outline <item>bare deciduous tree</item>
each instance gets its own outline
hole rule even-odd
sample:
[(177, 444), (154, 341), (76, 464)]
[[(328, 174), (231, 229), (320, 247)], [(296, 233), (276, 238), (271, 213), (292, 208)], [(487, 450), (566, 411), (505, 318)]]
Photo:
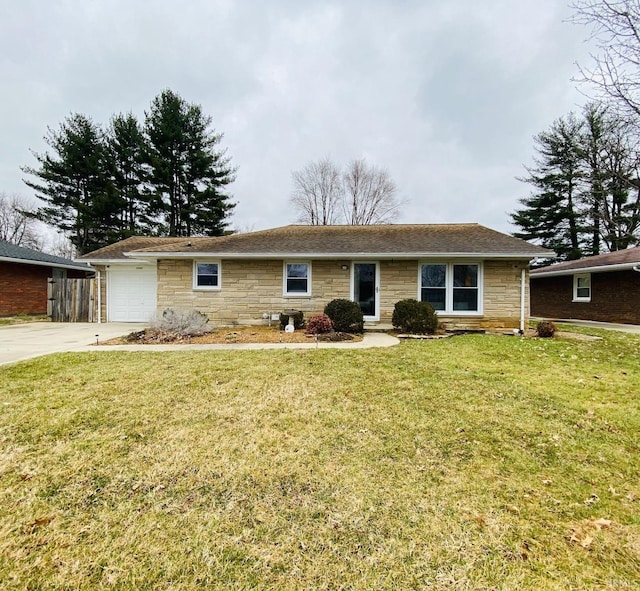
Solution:
[(386, 170), (368, 165), (364, 159), (353, 160), (344, 173), (329, 159), (325, 159), (307, 164), (302, 170), (293, 172), (294, 188), (290, 200), (298, 212), (298, 221), (311, 225), (327, 225), (341, 223), (352, 225), (367, 225), (389, 223), (398, 216), (401, 203), (396, 196), (396, 186)]
[(40, 250), (42, 246), (42, 240), (38, 230), (38, 222), (27, 214), (35, 209), (27, 200), (17, 195), (8, 196), (6, 193), (0, 193), (0, 240), (6, 241), (16, 245)]
[(55, 237), (51, 239), (45, 249), (47, 253), (73, 260), (78, 255), (75, 247), (69, 238), (63, 234), (58, 233)]
[(616, 104), (621, 111), (632, 115), (635, 119), (640, 113), (640, 3), (636, 0), (577, 0), (570, 5), (575, 12), (571, 22), (590, 27), (592, 31), (591, 38), (595, 41), (598, 53), (592, 56), (593, 62), (591, 67), (580, 66), (581, 81), (594, 84), (601, 98), (608, 99)]
[(290, 201), (296, 208), (299, 214), (298, 221), (311, 225), (329, 225), (339, 222), (340, 208), (343, 192), (339, 168), (328, 158), (316, 162), (311, 162), (302, 169), (292, 173), (294, 188)]
[(397, 187), (386, 170), (368, 165), (364, 159), (353, 160), (343, 175), (344, 190), (343, 211), (346, 223), (352, 225), (367, 225), (389, 223), (397, 218), (401, 204), (396, 197)]

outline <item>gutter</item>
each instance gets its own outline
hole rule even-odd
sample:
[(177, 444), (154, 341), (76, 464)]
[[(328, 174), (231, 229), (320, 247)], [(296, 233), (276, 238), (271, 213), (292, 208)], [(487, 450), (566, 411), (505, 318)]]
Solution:
[(80, 264), (75, 265), (71, 264), (63, 264), (59, 263), (16, 258), (10, 257), (0, 257), (0, 261), (12, 263), (27, 264), (29, 265), (40, 266), (69, 269), (73, 270), (93, 272), (93, 270), (89, 264), (83, 266)]
[(97, 319), (97, 323), (100, 324), (102, 323), (102, 318), (101, 307), (102, 303), (101, 292), (101, 273), (98, 269), (97, 273), (97, 304), (98, 310)]
[(525, 313), (526, 291), (526, 270), (524, 267), (521, 271), (521, 297), (520, 306), (521, 310), (520, 317), (520, 335), (525, 335)]
[(140, 259), (128, 258), (124, 258), (104, 259), (94, 258), (90, 259), (80, 259), (91, 265), (99, 265), (122, 264), (148, 264), (150, 261)]
[(538, 272), (532, 271), (530, 275), (531, 279), (567, 275), (572, 275), (581, 273), (600, 272), (608, 272), (624, 270), (633, 270), (638, 271), (640, 268), (640, 263), (636, 262), (632, 262), (630, 263), (623, 263), (612, 265), (604, 265), (589, 267), (584, 267), (567, 269), (552, 271)]
[[(454, 258), (480, 260), (488, 259), (529, 260), (540, 255), (529, 253), (453, 252), (439, 252), (409, 253), (405, 252), (395, 253), (355, 252), (330, 253), (280, 252), (261, 253), (217, 252), (144, 252), (132, 251), (123, 253), (127, 257), (134, 257), (138, 259), (191, 259), (206, 258), (229, 259), (290, 259), (339, 260), (360, 259), (393, 260), (408, 259), (412, 260), (447, 259)], [(96, 259), (89, 259), (96, 264), (105, 264), (105, 261), (100, 261)], [(128, 262), (121, 259), (112, 262)]]

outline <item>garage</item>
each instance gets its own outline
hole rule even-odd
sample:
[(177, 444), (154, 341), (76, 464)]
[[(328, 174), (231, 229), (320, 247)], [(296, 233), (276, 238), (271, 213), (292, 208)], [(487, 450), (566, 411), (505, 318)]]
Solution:
[(107, 320), (111, 322), (148, 322), (156, 312), (157, 292), (157, 278), (156, 265), (139, 264), (135, 265), (111, 265), (107, 270)]

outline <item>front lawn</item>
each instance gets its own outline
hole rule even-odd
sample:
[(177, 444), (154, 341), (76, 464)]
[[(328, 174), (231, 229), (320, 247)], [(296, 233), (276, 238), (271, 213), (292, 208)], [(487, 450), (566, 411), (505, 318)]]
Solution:
[(6, 325), (21, 324), (35, 322), (48, 322), (50, 319), (45, 315), (32, 315), (20, 314), (22, 315), (0, 317), (0, 326)]
[(112, 352), (56, 355), (0, 369), (0, 586), (4, 589), (278, 589), (637, 589), (640, 582), (640, 337), (605, 332), (602, 341), (520, 339), (515, 337), (471, 335), (441, 340), (407, 342), (391, 349), (140, 353)]

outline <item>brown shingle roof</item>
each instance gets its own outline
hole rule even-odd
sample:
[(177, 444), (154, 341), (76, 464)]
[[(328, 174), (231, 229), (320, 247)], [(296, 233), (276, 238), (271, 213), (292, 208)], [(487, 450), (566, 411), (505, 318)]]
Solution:
[(86, 254), (78, 258), (78, 260), (87, 260), (102, 259), (115, 260), (119, 259), (126, 260), (125, 252), (152, 247), (153, 248), (159, 247), (183, 240), (179, 238), (133, 236), (102, 248)]
[(128, 252), (132, 256), (146, 256), (163, 255), (186, 256), (193, 254), (220, 256), (245, 256), (260, 257), (290, 255), (303, 256), (348, 256), (369, 255), (392, 256), (423, 256), (445, 254), (536, 257), (553, 256), (551, 251), (477, 224), (397, 225), (391, 224), (370, 226), (312, 226), (292, 225), (260, 231), (213, 238), (194, 237), (190, 238), (152, 239), (153, 243), (136, 242), (132, 238), (86, 255), (87, 259), (110, 258)]
[(621, 265), (629, 265), (640, 264), (640, 246), (584, 258), (577, 260), (559, 263), (531, 271), (531, 276), (542, 276), (548, 274), (559, 274), (568, 273), (578, 270), (583, 270), (601, 267), (607, 267)]

